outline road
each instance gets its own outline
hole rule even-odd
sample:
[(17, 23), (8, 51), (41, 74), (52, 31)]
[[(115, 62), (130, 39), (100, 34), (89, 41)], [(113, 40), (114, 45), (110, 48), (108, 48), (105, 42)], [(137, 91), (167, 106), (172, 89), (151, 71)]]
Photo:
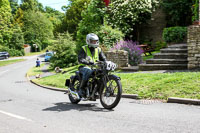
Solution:
[(42, 88), (30, 83), (25, 76), (26, 72), (33, 66), (35, 65), (36, 56), (34, 57), (29, 57), (26, 61), (2, 67), (0, 67), (0, 133), (66, 133), (70, 132), (77, 133), (132, 133), (136, 132), (139, 133), (199, 133), (200, 129), (200, 106), (184, 105), (180, 104), (164, 103), (157, 101), (122, 99), (117, 107), (113, 110), (107, 110), (102, 107), (99, 101), (91, 102), (81, 102), (77, 106), (70, 103), (67, 95), (63, 93)]

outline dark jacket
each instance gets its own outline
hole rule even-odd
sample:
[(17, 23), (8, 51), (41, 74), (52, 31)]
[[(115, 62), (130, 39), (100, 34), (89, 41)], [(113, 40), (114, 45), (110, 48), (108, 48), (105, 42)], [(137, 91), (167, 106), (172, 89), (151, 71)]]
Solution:
[[(90, 61), (86, 59), (87, 55), (84, 50), (83, 48), (82, 48), (79, 53), (78, 56), (78, 62), (82, 64), (89, 65), (90, 63)], [(102, 51), (101, 49), (101, 52), (99, 54), (99, 60), (102, 61), (106, 61), (106, 57)], [(90, 51), (92, 55), (93, 56), (94, 56), (95, 50), (93, 47), (89, 47)]]

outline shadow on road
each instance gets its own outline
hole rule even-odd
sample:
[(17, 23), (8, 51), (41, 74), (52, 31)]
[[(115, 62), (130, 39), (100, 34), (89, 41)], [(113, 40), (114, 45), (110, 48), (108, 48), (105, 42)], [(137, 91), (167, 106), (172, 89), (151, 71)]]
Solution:
[(113, 110), (109, 110), (102, 108), (97, 107), (96, 104), (98, 103), (94, 103), (80, 104), (73, 104), (66, 102), (62, 102), (60, 103), (55, 103), (55, 106), (44, 109), (42, 110), (45, 111), (56, 111), (60, 112), (65, 111), (75, 110), (82, 111), (89, 111), (102, 112), (106, 112), (115, 111)]

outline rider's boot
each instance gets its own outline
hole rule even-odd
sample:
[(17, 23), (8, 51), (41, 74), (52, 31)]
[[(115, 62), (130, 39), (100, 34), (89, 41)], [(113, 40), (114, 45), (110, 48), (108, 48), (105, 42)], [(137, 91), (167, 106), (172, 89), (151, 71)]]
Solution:
[(82, 80), (78, 91), (79, 96), (83, 97), (85, 94), (84, 88), (86, 83), (86, 81)]

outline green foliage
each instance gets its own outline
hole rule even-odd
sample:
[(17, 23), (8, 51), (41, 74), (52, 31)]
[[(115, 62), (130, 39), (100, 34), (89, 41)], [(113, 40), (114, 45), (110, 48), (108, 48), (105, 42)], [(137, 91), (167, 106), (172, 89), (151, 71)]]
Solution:
[(163, 40), (168, 43), (179, 43), (183, 42), (185, 38), (187, 35), (187, 28), (185, 27), (171, 27), (169, 28), (165, 28), (163, 32)]
[(15, 14), (19, 6), (18, 4), (18, 0), (9, 0), (11, 9), (12, 9), (12, 14)]
[(46, 6), (44, 12), (47, 17), (51, 22), (53, 25), (53, 30), (54, 28), (53, 32), (55, 36), (57, 33), (62, 31), (61, 24), (62, 26), (62, 22), (64, 18), (64, 13), (60, 13), (62, 12), (56, 10), (52, 8), (47, 6), (47, 8)]
[(76, 64), (77, 62), (77, 54), (75, 53), (76, 45), (69, 33), (65, 33), (63, 34), (59, 34), (58, 39), (58, 43), (54, 43), (56, 44), (52, 45), (51, 50), (55, 52), (56, 54), (55, 53), (53, 57), (52, 57), (50, 61), (50, 65), (52, 68), (59, 67), (61, 68), (66, 67), (72, 66)]
[(91, 0), (91, 1), (88, 6), (87, 10), (83, 11), (82, 15), (81, 13), (82, 18), (81, 22), (79, 24), (77, 35), (77, 50), (80, 50), (81, 46), (85, 45), (85, 39), (87, 34), (91, 33), (95, 33), (95, 32), (100, 30), (100, 28), (103, 23), (104, 12), (103, 9), (105, 5), (103, 1), (101, 0)]
[(19, 26), (17, 25), (16, 24), (13, 28), (13, 33), (9, 46), (11, 48), (13, 48), (17, 50), (22, 50), (23, 49), (24, 41), (23, 34)]
[(162, 41), (157, 41), (154, 46), (153, 46), (155, 51), (159, 51), (161, 49), (166, 47), (167, 45), (167, 43)]
[(199, 0), (195, 0), (195, 4), (193, 5), (192, 10), (193, 14), (192, 19), (193, 22), (197, 20), (199, 20)]
[(114, 1), (110, 4), (108, 12), (108, 16), (106, 18), (109, 23), (112, 27), (120, 29), (120, 30), (128, 36), (130, 34), (135, 30), (134, 27), (135, 26), (142, 23), (146, 22), (146, 20), (151, 18), (151, 14), (153, 10), (158, 3), (158, 0), (112, 0)]
[(7, 51), (10, 55), (11, 56), (23, 56), (25, 54), (23, 49), (19, 50), (13, 49), (14, 48), (9, 48), (5, 46), (0, 46), (0, 51)]
[(22, 1), (22, 5), (21, 3), (20, 8), (24, 11), (30, 10), (35, 11), (39, 11), (43, 12), (44, 11), (43, 8), (42, 4), (37, 1), (39, 0), (20, 0)]
[(101, 26), (100, 30), (95, 33), (99, 36), (100, 42), (103, 46), (106, 46), (106, 48), (110, 48), (114, 46), (114, 44), (115, 44), (121, 40), (123, 40), (124, 36), (124, 34), (120, 31), (116, 29), (113, 29), (112, 27), (105, 25), (106, 26)]
[(89, 4), (90, 0), (71, 0), (71, 4), (69, 6), (65, 7), (66, 13), (66, 15), (63, 21), (62, 30), (64, 31), (68, 31), (71, 35), (72, 33), (74, 38), (76, 37), (78, 25), (79, 23), (82, 19), (81, 13), (86, 9), (87, 9), (87, 5)]
[(23, 47), (24, 41), (22, 32), (20, 28), (17, 24), (15, 25), (12, 24), (12, 22), (13, 18), (11, 13), (10, 2), (9, 4), (8, 0), (1, 0), (0, 3), (0, 38), (0, 50), (3, 51), (7, 51), (12, 56), (17, 56), (24, 55)]
[(191, 24), (192, 22), (191, 23), (192, 17), (191, 19), (192, 15), (192, 6), (194, 2), (194, 0), (163, 0), (163, 4), (162, 4), (164, 8), (165, 14), (166, 12), (166, 17), (167, 25), (168, 27), (175, 26), (187, 26)]
[(44, 14), (40, 12), (36, 12), (29, 10), (30, 11), (25, 11), (24, 14), (23, 20), (24, 24), (22, 30), (23, 30), (25, 42), (31, 44), (41, 44), (43, 41), (48, 40), (48, 39), (53, 37), (53, 26), (49, 19), (47, 19), (47, 18)]
[(23, 18), (24, 14), (22, 9), (21, 8), (17, 8), (19, 9), (17, 10), (15, 15), (14, 18), (14, 24), (17, 24), (21, 27), (23, 27)]
[(9, 0), (0, 0), (0, 45), (2, 45), (6, 46), (9, 42), (12, 37), (12, 29), (10, 27), (13, 25), (11, 24), (12, 16), (11, 12), (10, 3), (7, 1)]

